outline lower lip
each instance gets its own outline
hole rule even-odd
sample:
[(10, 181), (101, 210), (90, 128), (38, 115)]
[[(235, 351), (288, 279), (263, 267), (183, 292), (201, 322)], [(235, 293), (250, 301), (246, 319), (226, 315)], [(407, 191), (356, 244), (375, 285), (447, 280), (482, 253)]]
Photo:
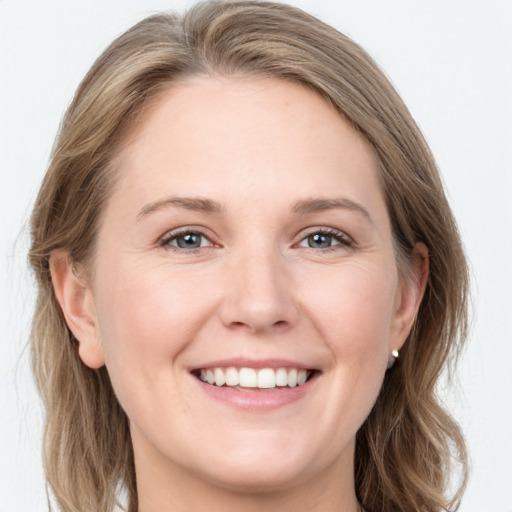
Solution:
[(251, 388), (255, 391), (250, 390), (244, 391), (232, 387), (224, 386), (217, 386), (205, 383), (193, 376), (192, 376), (203, 391), (212, 398), (240, 409), (257, 412), (274, 410), (294, 402), (302, 398), (312, 389), (317, 376), (313, 375), (306, 383), (300, 386), (267, 389)]

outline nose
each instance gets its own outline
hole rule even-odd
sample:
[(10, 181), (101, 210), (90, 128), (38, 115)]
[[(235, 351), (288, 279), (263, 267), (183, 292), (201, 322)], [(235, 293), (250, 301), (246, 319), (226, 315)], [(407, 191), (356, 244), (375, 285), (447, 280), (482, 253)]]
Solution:
[(220, 314), (223, 324), (231, 329), (240, 329), (254, 334), (275, 331), (283, 331), (296, 324), (299, 317), (299, 308), (297, 303), (294, 299), (294, 293), (293, 285), (289, 270), (281, 256), (270, 250), (265, 252), (251, 253), (246, 252), (233, 261), (229, 269), (229, 276), (226, 283), (224, 298), (220, 308)]

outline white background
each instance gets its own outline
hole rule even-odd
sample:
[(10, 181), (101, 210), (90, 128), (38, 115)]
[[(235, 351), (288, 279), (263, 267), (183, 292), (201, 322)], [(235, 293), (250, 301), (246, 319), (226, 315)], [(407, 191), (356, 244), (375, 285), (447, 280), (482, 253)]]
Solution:
[[(297, 0), (295, 4), (322, 18), (362, 44), (384, 68), (404, 98), (436, 155), (470, 258), (474, 280), (474, 320), (472, 334), (459, 374), (458, 385), (442, 393), (467, 434), (473, 465), (472, 475), (461, 512), (512, 512), (512, 339), (508, 323), (512, 316), (512, 86), (512, 0), (315, 0)], [(43, 512), (47, 508), (40, 460), (41, 410), (30, 376), (27, 351), (23, 352), (28, 335), (33, 294), (25, 262), (27, 236), (23, 228), (48, 161), (50, 149), (62, 115), (78, 83), (99, 53), (114, 37), (149, 13), (191, 4), (187, 1), (127, 0), (92, 0), (77, 2), (66, 0), (0, 0), (0, 512)]]

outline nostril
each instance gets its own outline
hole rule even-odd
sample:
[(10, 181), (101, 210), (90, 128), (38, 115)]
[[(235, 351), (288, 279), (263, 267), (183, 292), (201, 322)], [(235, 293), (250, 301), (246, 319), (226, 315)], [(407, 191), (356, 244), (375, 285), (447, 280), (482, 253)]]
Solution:
[(249, 326), (243, 322), (237, 321), (235, 321), (230, 324), (231, 327), (239, 329), (240, 328), (249, 328)]
[[(249, 323), (251, 322), (234, 321), (230, 323), (229, 327), (236, 330), (241, 329), (246, 329), (252, 332), (256, 332), (264, 330), (268, 328), (264, 323), (259, 325), (255, 322)], [(278, 329), (283, 329), (290, 324), (285, 320), (280, 320), (273, 323), (268, 324), (269, 327), (273, 329), (277, 328)]]

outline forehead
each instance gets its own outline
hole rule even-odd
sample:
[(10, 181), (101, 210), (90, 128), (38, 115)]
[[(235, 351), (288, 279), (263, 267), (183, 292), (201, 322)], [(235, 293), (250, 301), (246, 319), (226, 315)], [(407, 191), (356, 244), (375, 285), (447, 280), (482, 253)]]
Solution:
[(123, 193), (135, 189), (141, 201), (153, 201), (155, 194), (196, 195), (209, 197), (213, 194), (227, 200), (246, 197), (248, 192), (280, 191), (280, 197), (285, 199), (287, 195), (318, 196), (340, 193), (359, 196), (359, 201), (364, 199), (365, 191), (380, 192), (376, 160), (368, 144), (339, 113), (317, 94), (302, 85), (272, 78), (198, 78), (171, 87), (155, 97), (142, 120), (127, 141), (117, 162)]

